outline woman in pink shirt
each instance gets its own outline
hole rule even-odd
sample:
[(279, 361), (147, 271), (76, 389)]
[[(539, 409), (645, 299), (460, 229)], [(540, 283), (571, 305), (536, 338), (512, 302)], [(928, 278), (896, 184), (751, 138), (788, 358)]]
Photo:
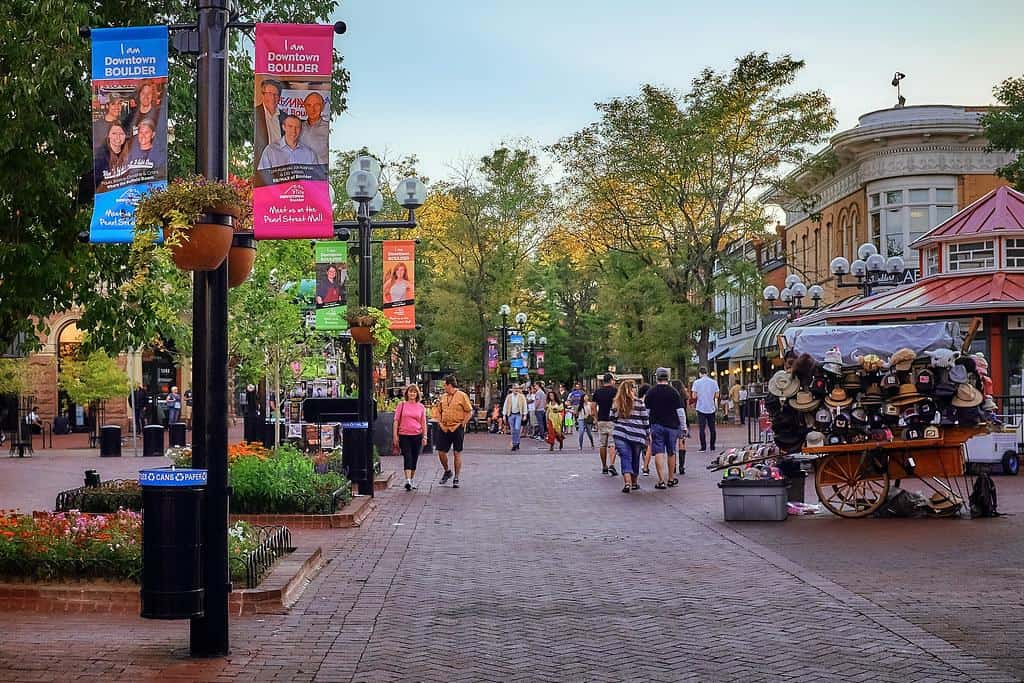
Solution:
[(424, 405), (420, 401), (420, 392), (418, 386), (409, 384), (404, 391), (403, 399), (396, 408), (393, 431), (393, 438), (398, 444), (404, 460), (404, 466), (406, 478), (405, 489), (409, 491), (415, 489), (414, 478), (418, 458), (423, 447), (427, 441), (427, 431), (426, 411)]

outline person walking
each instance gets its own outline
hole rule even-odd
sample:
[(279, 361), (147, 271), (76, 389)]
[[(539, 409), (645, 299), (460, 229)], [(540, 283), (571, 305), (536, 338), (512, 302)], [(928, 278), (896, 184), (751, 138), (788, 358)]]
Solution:
[(564, 445), (564, 426), (565, 408), (557, 392), (553, 390), (548, 392), (545, 403), (545, 409), (547, 421), (546, 428), (546, 439), (549, 444), (549, 451), (553, 451), (555, 440), (559, 445), (559, 450), (562, 450)]
[(699, 378), (693, 383), (691, 391), (692, 396), (691, 400), (696, 402), (696, 409), (698, 420), (700, 447), (699, 452), (706, 452), (708, 444), (706, 430), (710, 432), (710, 450), (716, 450), (716, 418), (720, 393), (718, 383), (708, 376), (708, 370), (702, 367), (699, 371)]
[(642, 400), (637, 397), (636, 386), (632, 380), (625, 380), (619, 385), (610, 414), (614, 423), (613, 438), (621, 463), (624, 485), (622, 491), (626, 493), (640, 488), (638, 481), (641, 456), (646, 446), (650, 433), (648, 411)]
[(728, 412), (727, 416), (730, 420), (735, 418), (739, 423), (740, 399), (740, 393), (741, 389), (739, 380), (736, 380), (733, 385), (729, 388), (728, 399)]
[(739, 409), (738, 412), (741, 425), (745, 425), (747, 417), (747, 404), (749, 396), (749, 393), (746, 385), (741, 385), (738, 394)]
[(136, 434), (141, 436), (145, 423), (144, 416), (144, 412), (149, 400), (148, 395), (145, 389), (141, 384), (137, 384), (136, 388), (132, 394), (132, 400), (136, 430)]
[(590, 447), (594, 447), (593, 429), (596, 424), (596, 406), (591, 399), (589, 394), (584, 393), (579, 400), (579, 405), (576, 412), (577, 418), (576, 420), (578, 432), (579, 451), (583, 449), (584, 434), (589, 439)]
[[(437, 451), (439, 460), (444, 470), (440, 483), (442, 485), (452, 479), (452, 488), (459, 488), (465, 430), (473, 413), (473, 408), (466, 393), (458, 389), (458, 383), (454, 375), (449, 375), (445, 377), (443, 393), (436, 405), (438, 413)], [(451, 448), (454, 454), (454, 473), (449, 467), (448, 452)]]
[(178, 420), (181, 410), (181, 396), (178, 392), (178, 387), (173, 385), (166, 401), (167, 409), (168, 426), (175, 424)]
[(681, 427), (680, 414), (683, 410), (682, 397), (669, 383), (670, 369), (661, 367), (656, 370), (655, 377), (656, 383), (646, 394), (644, 402), (650, 413), (651, 449), (654, 455), (655, 465), (659, 481), (654, 488), (660, 490), (678, 485), (678, 479), (674, 477), (676, 464), (676, 451), (678, 435)]
[(405, 490), (410, 491), (417, 488), (414, 480), (417, 467), (417, 461), (422, 449), (427, 444), (427, 424), (425, 407), (421, 402), (421, 395), (418, 385), (410, 384), (404, 389), (403, 399), (396, 408), (393, 424), (393, 440), (397, 443), (402, 454), (406, 479)]
[(615, 451), (613, 435), (613, 423), (609, 415), (617, 393), (613, 377), (609, 372), (602, 377), (603, 385), (594, 392), (593, 400), (597, 407), (597, 423), (599, 451), (603, 474), (608, 474), (612, 476), (618, 476), (615, 467)]
[[(650, 463), (652, 456), (651, 444), (649, 440), (645, 448), (643, 457), (642, 472), (643, 476), (650, 476)], [(637, 398), (642, 401), (644, 400), (648, 391), (650, 390), (651, 386), (644, 381), (637, 389)]]
[(536, 431), (535, 437), (541, 439), (545, 439), (547, 435), (546, 401), (547, 401), (543, 383), (538, 382), (534, 394), (534, 400), (533, 413), (536, 423), (535, 427)]
[(690, 393), (683, 382), (678, 379), (674, 379), (669, 383), (680, 395), (683, 407), (681, 415), (682, 424), (677, 439), (677, 447), (678, 475), (685, 475), (686, 443), (686, 439), (689, 435), (689, 430), (688, 415), (686, 411), (686, 407), (690, 401)]
[(511, 451), (520, 451), (521, 432), (523, 420), (527, 413), (527, 401), (521, 385), (516, 384), (506, 398), (503, 405), (502, 412), (509, 426), (511, 434)]

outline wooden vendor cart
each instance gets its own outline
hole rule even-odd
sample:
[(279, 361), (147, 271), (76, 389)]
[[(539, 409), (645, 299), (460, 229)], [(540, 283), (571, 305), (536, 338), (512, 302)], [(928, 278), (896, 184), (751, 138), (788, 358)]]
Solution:
[(964, 479), (966, 458), (964, 444), (969, 438), (988, 431), (987, 424), (976, 427), (950, 426), (941, 428), (941, 438), (890, 442), (866, 442), (804, 448), (799, 459), (813, 462), (816, 491), (821, 504), (840, 517), (853, 518), (869, 516), (885, 503), (891, 482), (914, 477), (934, 491), (947, 495), (954, 494), (962, 501), (967, 501), (967, 483)]

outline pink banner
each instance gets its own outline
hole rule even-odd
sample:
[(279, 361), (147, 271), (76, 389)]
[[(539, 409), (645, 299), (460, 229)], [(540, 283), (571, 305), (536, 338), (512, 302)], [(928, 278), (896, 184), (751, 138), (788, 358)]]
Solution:
[(333, 236), (333, 215), (328, 186), (330, 99), (334, 28), (329, 25), (257, 24), (255, 46), (254, 154), (254, 231), (256, 239), (294, 239), (329, 238)]

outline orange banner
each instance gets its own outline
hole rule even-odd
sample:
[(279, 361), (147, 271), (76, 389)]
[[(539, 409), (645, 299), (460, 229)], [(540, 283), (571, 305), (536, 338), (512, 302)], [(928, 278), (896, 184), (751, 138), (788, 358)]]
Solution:
[(415, 242), (411, 240), (383, 241), (383, 311), (390, 321), (392, 330), (415, 330), (415, 311), (414, 294), (415, 272)]

